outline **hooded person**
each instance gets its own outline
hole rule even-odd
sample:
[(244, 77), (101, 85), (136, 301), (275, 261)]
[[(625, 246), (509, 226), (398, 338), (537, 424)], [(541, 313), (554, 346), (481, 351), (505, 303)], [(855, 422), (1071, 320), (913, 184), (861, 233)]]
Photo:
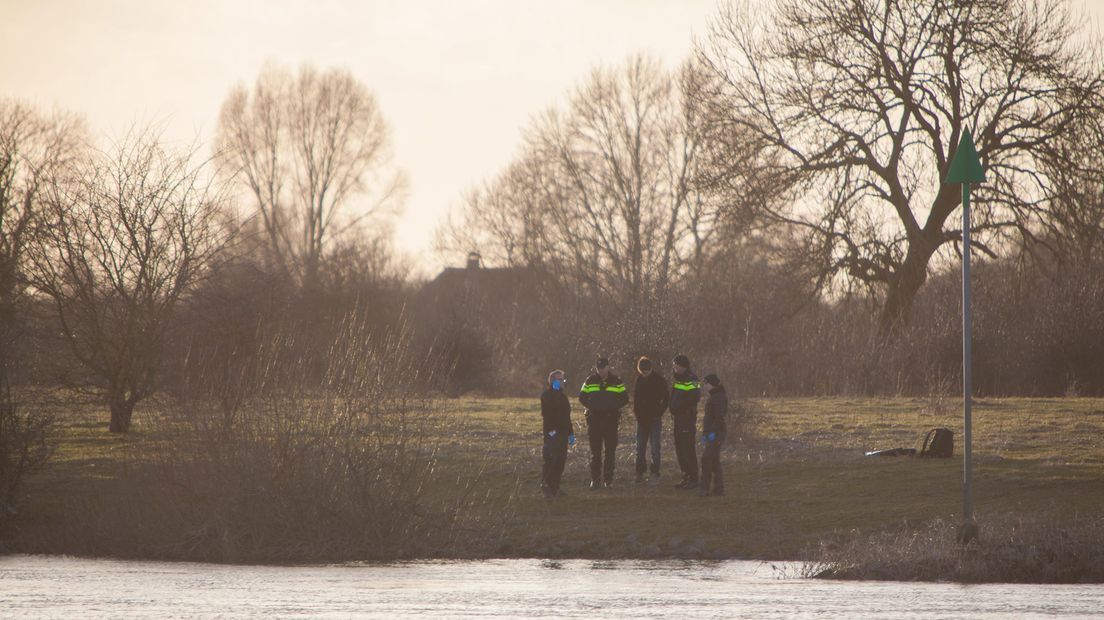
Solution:
[(693, 489), (698, 487), (698, 465), (695, 442), (697, 408), (701, 392), (701, 386), (696, 375), (690, 369), (690, 361), (686, 355), (680, 354), (672, 359), (673, 378), (669, 406), (673, 421), (673, 433), (676, 455), (682, 474), (682, 480), (674, 486), (683, 489)]
[(548, 376), (546, 388), (541, 395), (542, 432), (543, 436), (542, 457), (541, 490), (546, 498), (565, 495), (559, 488), (566, 460), (568, 446), (576, 443), (570, 415), (571, 405), (565, 391), (566, 381), (563, 370), (554, 370)]
[(633, 392), (633, 409), (637, 422), (635, 471), (637, 484), (644, 482), (644, 473), (649, 470), (647, 460), (649, 443), (651, 447), (651, 460), (650, 473), (653, 481), (659, 480), (660, 472), (660, 445), (662, 422), (662, 415), (666, 411), (669, 400), (669, 394), (665, 378), (654, 368), (651, 359), (642, 356), (637, 363), (637, 376)]
[(712, 495), (719, 496), (724, 494), (723, 471), (720, 460), (720, 454), (726, 435), (726, 422), (728, 406), (728, 398), (725, 388), (716, 374), (708, 374), (704, 379), (702, 390), (706, 395), (701, 436), (704, 447), (701, 459), (701, 474), (699, 495), (704, 496)]
[(591, 474), (590, 489), (595, 490), (602, 485), (608, 487), (612, 485), (615, 465), (615, 453), (618, 437), (620, 410), (629, 402), (625, 385), (619, 377), (611, 371), (608, 358), (598, 357), (593, 372), (582, 385), (579, 395), (580, 403), (584, 406), (591, 452), (590, 470)]

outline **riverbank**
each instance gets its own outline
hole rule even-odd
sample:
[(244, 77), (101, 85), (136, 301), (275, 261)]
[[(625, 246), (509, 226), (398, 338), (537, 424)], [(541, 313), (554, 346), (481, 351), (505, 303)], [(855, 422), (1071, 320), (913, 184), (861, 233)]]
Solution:
[(924, 526), (857, 536), (841, 543), (824, 544), (802, 565), (802, 576), (841, 580), (914, 581), (951, 581), (963, 583), (1104, 583), (1104, 515), (1096, 514), (1058, 521), (1002, 515), (985, 519), (980, 524), (978, 541), (964, 546), (955, 543), (960, 525), (940, 519)]
[[(501, 399), (444, 400), (433, 404), (433, 423), (424, 439), (433, 449), (433, 472), (423, 496), (434, 505), (464, 506), (446, 538), (399, 550), (394, 557), (490, 558), (494, 557), (686, 559), (749, 558), (799, 560), (813, 558), (821, 548), (887, 532), (924, 528), (938, 518), (956, 523), (961, 499), (961, 459), (939, 460), (863, 457), (866, 450), (914, 445), (927, 428), (946, 425), (958, 430), (958, 412), (936, 401), (902, 399), (767, 399), (759, 402), (765, 414), (753, 437), (734, 438), (725, 449), (726, 496), (705, 498), (671, 487), (677, 479), (668, 426), (664, 432), (663, 475), (658, 485), (632, 483), (633, 423), (628, 415), (622, 425), (616, 484), (611, 490), (589, 491), (585, 439), (571, 449), (563, 486), (569, 496), (546, 501), (538, 491), (540, 419), (535, 400)], [(159, 448), (180, 440), (145, 425), (139, 411), (135, 431), (125, 437), (108, 436), (100, 413), (83, 409), (68, 413), (62, 421), (55, 466), (29, 481), (27, 502), (2, 539), (5, 553), (38, 553), (225, 562), (307, 562), (356, 560), (347, 549), (250, 547), (239, 542), (231, 552), (208, 532), (186, 531), (182, 521), (154, 510), (166, 488)], [(975, 503), (979, 518), (1016, 516), (1061, 523), (1104, 512), (1104, 402), (1091, 399), (986, 399), (975, 404)], [(574, 415), (582, 439), (582, 415)]]

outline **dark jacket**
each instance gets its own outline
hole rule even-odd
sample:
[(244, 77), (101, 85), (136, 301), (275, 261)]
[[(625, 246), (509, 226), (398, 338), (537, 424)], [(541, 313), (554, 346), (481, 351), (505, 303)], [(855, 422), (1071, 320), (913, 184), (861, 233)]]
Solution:
[(676, 373), (673, 378), (669, 407), (672, 414), (677, 416), (686, 415), (696, 415), (701, 392), (698, 377), (692, 372), (688, 370), (681, 373)]
[(548, 387), (541, 395), (541, 409), (543, 433), (547, 436), (553, 429), (559, 435), (567, 436), (574, 434), (570, 416), (571, 406), (567, 395), (561, 390), (554, 390)]
[(606, 414), (617, 413), (628, 401), (628, 396), (625, 385), (618, 376), (610, 372), (604, 381), (596, 372), (589, 376), (581, 387), (579, 397), (580, 403), (587, 409), (587, 415), (594, 414)]
[(633, 410), (638, 420), (642, 422), (649, 422), (659, 419), (667, 408), (669, 401), (669, 395), (665, 378), (657, 372), (653, 370), (649, 376), (638, 375), (635, 382), (633, 396)]
[(723, 438), (726, 431), (726, 421), (728, 406), (728, 399), (726, 391), (721, 384), (711, 389), (707, 396), (704, 408), (702, 434), (706, 435), (711, 432), (716, 433), (717, 438)]

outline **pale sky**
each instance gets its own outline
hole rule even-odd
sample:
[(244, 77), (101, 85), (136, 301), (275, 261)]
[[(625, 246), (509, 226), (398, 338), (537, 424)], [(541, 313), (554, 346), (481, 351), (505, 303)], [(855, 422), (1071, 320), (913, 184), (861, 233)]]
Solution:
[(295, 68), (302, 63), (346, 67), (376, 95), (393, 131), (395, 163), (406, 172), (410, 187), (403, 214), (395, 223), (397, 245), (432, 271), (440, 266), (430, 254), (435, 227), (466, 190), (501, 171), (519, 149), (521, 132), (532, 117), (563, 99), (564, 93), (598, 63), (619, 63), (636, 51), (650, 52), (674, 67), (690, 54), (693, 34), (703, 34), (716, 0), (590, 0), (531, 2), (515, 0), (411, 1), (261, 0), (229, 1), (79, 0), (0, 0), (0, 95), (23, 97), (47, 108), (55, 105), (84, 115), (94, 132), (116, 137), (133, 123), (159, 123), (168, 139), (186, 146), (198, 139), (208, 154), (221, 102), (235, 83), (251, 84), (267, 60)]
[[(162, 125), (165, 139), (187, 146), (198, 140), (204, 153), (208, 153), (222, 100), (235, 83), (251, 84), (267, 60), (295, 68), (304, 63), (346, 67), (376, 95), (393, 131), (395, 162), (409, 177), (410, 189), (403, 213), (395, 223), (397, 247), (415, 257), (426, 274), (441, 266), (431, 254), (434, 229), (468, 189), (501, 171), (519, 149), (521, 132), (535, 115), (563, 100), (566, 92), (596, 64), (616, 64), (636, 52), (652, 53), (673, 68), (690, 54), (694, 36), (704, 36), (717, 0), (346, 0), (0, 0), (0, 96), (20, 96), (46, 108), (59, 107), (82, 114), (96, 134), (118, 137), (131, 123)], [(1104, 0), (1077, 0), (1098, 23), (1104, 18)]]

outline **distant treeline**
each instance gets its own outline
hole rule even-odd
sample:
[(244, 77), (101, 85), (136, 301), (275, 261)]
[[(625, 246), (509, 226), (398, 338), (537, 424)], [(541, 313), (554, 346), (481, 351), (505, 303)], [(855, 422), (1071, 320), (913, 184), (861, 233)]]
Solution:
[[(21, 101), (0, 99), (0, 389), (3, 419), (24, 426), (33, 412), (26, 387), (64, 387), (70, 395), (86, 395), (110, 411), (112, 432), (128, 432), (136, 406), (155, 397), (194, 398), (196, 394), (219, 395), (230, 412), (257, 391), (245, 389), (248, 377), (285, 375), (284, 385), (314, 385), (316, 391), (333, 382), (333, 362), (323, 356), (352, 325), (367, 343), (393, 342), (407, 332), (400, 317), (410, 292), (409, 267), (390, 246), (390, 218), (404, 188), (403, 176), (390, 164), (389, 131), (372, 94), (346, 71), (303, 68), (295, 74), (271, 66), (262, 72), (252, 89), (234, 88), (223, 105), (212, 156), (173, 148), (155, 131), (140, 126), (100, 149), (81, 119), (64, 112), (47, 113)], [(277, 352), (281, 368), (263, 367)]]
[(980, 394), (1104, 394), (1104, 251), (1104, 72), (1100, 42), (1064, 0), (974, 2), (850, 0), (795, 0), (763, 6), (738, 1), (723, 6), (687, 62), (673, 71), (644, 56), (596, 70), (525, 131), (518, 156), (502, 173), (471, 193), (440, 232), (440, 247), (457, 258), (478, 249), (488, 265), (530, 275), (531, 291), (514, 297), (497, 288), (464, 298), (465, 310), (443, 310), (436, 323), (453, 336), (465, 386), (493, 391), (532, 389), (547, 368), (564, 367), (578, 379), (596, 353), (609, 354), (626, 373), (635, 356), (687, 353), (701, 371), (714, 371), (747, 394), (925, 394), (954, 392), (961, 377), (961, 187), (942, 183), (961, 136), (972, 131), (987, 179), (974, 187), (971, 232), (974, 261), (974, 386)]
[(11, 100), (0, 102), (0, 387), (9, 411), (19, 410), (10, 386), (62, 386), (90, 394), (112, 412), (111, 430), (126, 432), (136, 405), (151, 397), (222, 393), (232, 411), (247, 378), (279, 348), (284, 371), (322, 391), (336, 379), (325, 353), (351, 324), (376, 336), (364, 342), (401, 342), (420, 389), (529, 394), (554, 367), (579, 380), (597, 354), (609, 355), (624, 374), (642, 353), (663, 360), (686, 352), (699, 371), (715, 371), (744, 394), (922, 394), (952, 392), (960, 378), (959, 188), (940, 183), (963, 131), (972, 129), (988, 180), (975, 190), (975, 386), (980, 394), (1104, 394), (1104, 72), (1099, 41), (1090, 38), (1062, 0), (886, 3), (879, 0), (793, 0), (765, 12), (735, 2), (722, 9), (685, 64), (671, 71), (645, 56), (596, 70), (525, 130), (518, 156), (502, 173), (468, 194), (439, 232), (441, 255), (458, 264), (473, 250), (483, 254), (481, 268), (456, 270), (429, 284), (418, 283), (390, 243), (390, 219), (405, 190), (404, 176), (391, 165), (389, 129), (370, 90), (345, 71), (265, 69), (251, 88), (234, 88), (223, 105), (212, 155), (176, 151), (141, 127), (99, 150), (80, 119)]
[[(951, 270), (934, 276), (917, 298), (910, 320), (891, 334), (881, 332), (875, 300), (858, 296), (830, 302), (807, 295), (805, 280), (785, 270), (750, 261), (699, 286), (675, 289), (666, 303), (634, 311), (576, 296), (572, 279), (551, 273), (521, 287), (519, 295), (493, 288), (426, 311), (438, 340), (451, 353), (453, 393), (528, 394), (536, 390), (549, 370), (564, 367), (576, 384), (586, 376), (597, 353), (610, 355), (617, 371), (631, 376), (636, 357), (646, 354), (663, 362), (663, 373), (670, 375), (669, 360), (678, 352), (688, 353), (698, 373), (715, 372), (741, 395), (949, 395), (961, 390), (961, 275)], [(1013, 259), (988, 261), (974, 271), (974, 387), (980, 396), (1090, 395), (1104, 395), (1104, 261), (1053, 274)]]

